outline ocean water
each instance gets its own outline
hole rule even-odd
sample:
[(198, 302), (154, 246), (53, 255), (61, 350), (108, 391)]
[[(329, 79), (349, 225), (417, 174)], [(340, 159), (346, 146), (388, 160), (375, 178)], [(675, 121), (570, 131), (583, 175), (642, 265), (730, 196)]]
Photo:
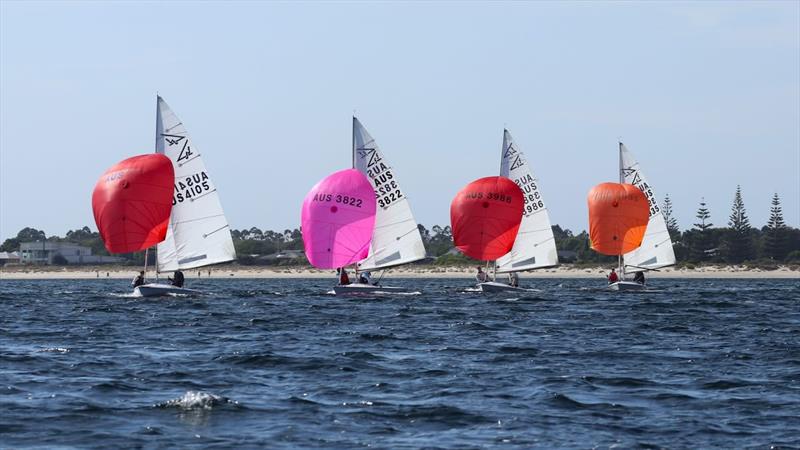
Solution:
[(188, 280), (190, 287), (211, 292), (198, 298), (130, 298), (126, 280), (0, 281), (0, 448), (481, 448), (800, 448), (800, 280), (651, 280), (656, 292), (623, 294), (594, 290), (602, 280), (523, 280), (523, 284), (540, 290), (521, 296), (463, 292), (470, 280), (391, 280), (393, 284), (419, 287), (421, 295), (345, 299), (328, 295), (330, 280)]

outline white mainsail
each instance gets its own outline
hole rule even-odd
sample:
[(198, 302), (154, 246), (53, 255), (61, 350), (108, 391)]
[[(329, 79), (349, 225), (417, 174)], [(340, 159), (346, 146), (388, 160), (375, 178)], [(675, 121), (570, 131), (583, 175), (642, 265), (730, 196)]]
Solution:
[(156, 143), (156, 152), (165, 154), (172, 160), (175, 172), (175, 187), (171, 217), (165, 240), (158, 244), (157, 270), (161, 272), (195, 268), (234, 260), (236, 256), (228, 224), (223, 212), (216, 187), (209, 176), (199, 152), (193, 145), (185, 127), (163, 99), (159, 96), (157, 100)]
[(500, 175), (511, 179), (519, 186), (525, 196), (523, 216), (517, 236), (511, 251), (497, 260), (496, 272), (500, 273), (513, 272), (553, 266), (558, 265), (558, 256), (548, 211), (538, 186), (538, 181), (533, 174), (530, 166), (522, 153), (514, 142), (508, 130), (504, 130)]
[(378, 146), (358, 119), (353, 117), (353, 166), (367, 177), (373, 185), (376, 194), (377, 206), (375, 226), (368, 256), (358, 264), (359, 271), (377, 270), (408, 263), (425, 258), (426, 254), (417, 223), (413, 216), (407, 197), (400, 187), (393, 169), (384, 159)]
[(640, 247), (624, 255), (624, 266), (626, 272), (634, 272), (664, 267), (674, 265), (676, 261), (672, 244), (664, 217), (658, 205), (652, 188), (645, 178), (638, 163), (622, 142), (619, 143), (621, 176), (622, 182), (634, 185), (644, 193), (650, 205), (650, 216), (644, 237)]

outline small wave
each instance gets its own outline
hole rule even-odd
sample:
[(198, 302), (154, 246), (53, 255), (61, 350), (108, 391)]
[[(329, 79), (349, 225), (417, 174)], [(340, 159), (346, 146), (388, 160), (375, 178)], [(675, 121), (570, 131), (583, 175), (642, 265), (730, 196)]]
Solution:
[(70, 352), (70, 350), (66, 348), (56, 347), (52, 347), (50, 348), (46, 348), (38, 350), (37, 351), (37, 352), (56, 353), (66, 353)]
[(385, 334), (387, 335), (382, 334), (372, 333), (362, 333), (358, 336), (362, 339), (370, 341), (390, 340), (395, 339), (399, 339), (395, 335), (391, 334)]
[(566, 409), (597, 409), (607, 411), (622, 411), (629, 410), (629, 407), (618, 403), (611, 403), (603, 401), (595, 402), (579, 401), (568, 396), (567, 394), (557, 393), (552, 395), (550, 402), (555, 406)]
[(748, 386), (752, 383), (745, 382), (741, 380), (716, 380), (716, 381), (704, 383), (700, 386), (704, 389), (717, 390), (724, 390), (737, 388), (742, 387)]
[(607, 377), (585, 376), (583, 379), (591, 384), (622, 387), (641, 387), (650, 386), (654, 383), (644, 379), (625, 377)]
[(155, 407), (164, 408), (177, 408), (185, 410), (209, 410), (215, 407), (228, 404), (233, 405), (238, 405), (238, 402), (230, 400), (229, 398), (202, 391), (187, 391), (183, 396), (178, 398), (154, 405)]
[(535, 356), (539, 354), (540, 350), (536, 348), (530, 347), (506, 346), (500, 346), (497, 350), (502, 353), (518, 355), (531, 356)]

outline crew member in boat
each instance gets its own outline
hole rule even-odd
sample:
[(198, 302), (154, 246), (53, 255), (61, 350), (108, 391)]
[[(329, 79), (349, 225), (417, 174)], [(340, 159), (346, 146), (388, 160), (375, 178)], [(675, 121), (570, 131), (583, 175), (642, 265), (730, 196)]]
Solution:
[(181, 270), (176, 270), (173, 275), (174, 275), (174, 278), (168, 278), (172, 285), (178, 287), (183, 287), (185, 278), (184, 279), (184, 275)]
[(618, 275), (617, 274), (614, 268), (612, 268), (611, 272), (608, 276), (608, 283), (611, 284), (619, 281)]
[(490, 281), (490, 277), (489, 277), (488, 273), (487, 273), (483, 271), (481, 266), (477, 266), (477, 270), (476, 279), (479, 283), (482, 283)]
[(638, 272), (637, 271), (633, 279), (634, 282), (644, 285), (645, 283), (645, 278), (643, 270)]
[(517, 273), (518, 272), (510, 272), (509, 275), (509, 285), (513, 287), (519, 287), (519, 277)]
[(135, 277), (131, 284), (134, 288), (145, 284), (145, 273), (144, 271), (140, 271), (139, 275)]
[(347, 285), (351, 284), (349, 277), (345, 268), (339, 268), (338, 270), (337, 268), (337, 272), (339, 283), (339, 285)]
[(359, 272), (358, 282), (362, 284), (371, 284), (371, 274), (369, 271)]

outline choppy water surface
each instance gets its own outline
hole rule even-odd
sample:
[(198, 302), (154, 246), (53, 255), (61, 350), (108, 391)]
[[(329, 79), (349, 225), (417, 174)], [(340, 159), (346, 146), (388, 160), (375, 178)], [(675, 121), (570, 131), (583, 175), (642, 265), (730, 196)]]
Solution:
[(522, 280), (541, 291), (522, 297), (459, 292), (469, 280), (393, 280), (397, 285), (418, 285), (424, 294), (404, 297), (347, 299), (325, 295), (331, 284), (326, 280), (189, 280), (190, 287), (215, 292), (200, 298), (125, 298), (126, 281), (0, 281), (0, 447), (124, 448), (137, 447), (320, 447), (331, 448), (596, 447), (800, 447), (800, 283), (796, 280), (653, 280), (661, 292), (621, 295), (591, 290), (598, 280)]

